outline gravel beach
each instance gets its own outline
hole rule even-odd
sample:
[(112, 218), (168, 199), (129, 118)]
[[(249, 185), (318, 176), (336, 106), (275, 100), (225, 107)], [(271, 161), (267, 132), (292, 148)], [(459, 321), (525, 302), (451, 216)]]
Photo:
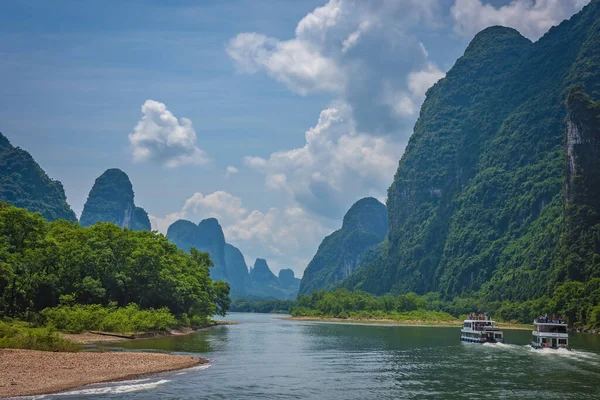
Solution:
[(141, 375), (183, 369), (209, 362), (205, 359), (187, 356), (152, 353), (112, 352), (81, 352), (77, 353), (53, 352), (13, 349), (0, 349), (0, 398), (29, 395), (37, 395), (57, 392), (93, 383), (121, 380), (133, 379)]

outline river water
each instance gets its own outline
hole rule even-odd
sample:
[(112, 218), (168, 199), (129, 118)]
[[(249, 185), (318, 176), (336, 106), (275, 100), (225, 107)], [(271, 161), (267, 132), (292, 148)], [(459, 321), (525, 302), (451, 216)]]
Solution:
[(66, 399), (321, 399), (408, 399), (513, 398), (600, 399), (600, 336), (573, 334), (570, 341), (573, 351), (534, 350), (529, 347), (530, 331), (505, 331), (506, 344), (486, 345), (460, 343), (459, 328), (431, 328), (338, 324), (282, 320), (276, 315), (232, 313), (226, 319), (241, 322), (237, 325), (220, 326), (185, 336), (141, 340), (120, 344), (124, 350), (163, 351), (201, 356), (211, 360), (210, 365), (156, 376), (140, 380), (90, 386), (63, 394), (44, 397)]

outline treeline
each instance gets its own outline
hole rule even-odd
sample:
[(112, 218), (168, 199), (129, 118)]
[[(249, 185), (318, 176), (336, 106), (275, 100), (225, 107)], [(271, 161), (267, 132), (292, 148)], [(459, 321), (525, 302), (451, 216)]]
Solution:
[[(298, 296), (296, 304), (291, 310), (292, 316), (310, 316), (344, 318), (381, 318), (401, 320), (446, 321), (451, 321), (455, 319), (450, 313), (443, 309), (443, 304), (437, 295), (431, 294), (424, 296), (419, 296), (414, 293), (409, 293), (396, 296), (389, 294), (381, 296), (376, 296), (363, 291), (350, 291), (346, 289), (338, 289), (331, 292), (325, 291), (315, 291), (309, 295), (302, 295)], [(455, 315), (462, 313), (458, 311)]]
[[(60, 220), (48, 223), (39, 213), (32, 213), (0, 202), (0, 318), (7, 317), (23, 319), (49, 318), (52, 313), (43, 310), (61, 305), (64, 319), (67, 312), (84, 312), (73, 306), (96, 304), (113, 309), (131, 306), (130, 311), (156, 310), (159, 316), (165, 310), (179, 321), (206, 321), (214, 314), (225, 315), (229, 307), (229, 284), (210, 280), (209, 269), (212, 265), (209, 255), (192, 249), (190, 254), (185, 253), (159, 233), (124, 229), (109, 223), (101, 223), (85, 228), (76, 223)], [(122, 313), (123, 318), (131, 318), (132, 313)]]
[(490, 301), (483, 298), (456, 297), (451, 301), (444, 301), (437, 292), (420, 296), (412, 292), (395, 296), (391, 294), (376, 296), (363, 291), (349, 291), (345, 289), (339, 289), (332, 291), (316, 291), (309, 295), (298, 296), (295, 306), (289, 312), (294, 316), (311, 316), (345, 318), (351, 317), (404, 319), (445, 320), (462, 317), (469, 313), (476, 312), (487, 313), (500, 321), (530, 324), (538, 316), (545, 313), (565, 316), (571, 325), (579, 328), (600, 329), (600, 278), (594, 278), (585, 283), (577, 282), (566, 282), (555, 290), (552, 297), (543, 297), (528, 301)]
[(295, 306), (296, 302), (292, 300), (264, 299), (255, 298), (239, 297), (232, 300), (230, 307), (230, 311), (235, 312), (267, 313), (289, 313), (291, 309)]

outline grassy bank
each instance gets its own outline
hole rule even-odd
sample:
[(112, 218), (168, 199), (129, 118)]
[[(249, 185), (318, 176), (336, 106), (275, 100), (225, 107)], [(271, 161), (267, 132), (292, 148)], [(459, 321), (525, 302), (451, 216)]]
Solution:
[(70, 340), (63, 338), (59, 332), (50, 327), (28, 327), (18, 322), (8, 323), (0, 321), (0, 348), (26, 349), (59, 352), (75, 352), (80, 350), (80, 346), (76, 343)]
[(38, 314), (33, 315), (30, 322), (11, 319), (0, 321), (0, 348), (9, 348), (54, 351), (78, 351), (81, 344), (143, 338), (164, 335), (180, 335), (194, 332), (198, 329), (224, 324), (208, 318), (181, 316), (177, 318), (166, 308), (140, 310), (136, 304), (131, 304), (126, 307), (117, 307), (114, 303), (106, 307), (96, 304), (90, 305), (64, 305), (45, 309)]

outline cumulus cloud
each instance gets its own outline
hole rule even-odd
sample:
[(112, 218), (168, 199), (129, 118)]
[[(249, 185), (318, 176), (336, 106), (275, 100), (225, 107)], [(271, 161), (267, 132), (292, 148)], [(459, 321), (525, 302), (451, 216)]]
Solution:
[(339, 218), (346, 211), (350, 204), (359, 198), (371, 195), (381, 198), (392, 180), (403, 146), (385, 137), (378, 137), (358, 132), (351, 117), (349, 106), (340, 105), (323, 110), (316, 125), (305, 132), (305, 143), (303, 147), (272, 153), (269, 158), (245, 157), (246, 165), (265, 174), (265, 183), (268, 188), (284, 191), (302, 208), (324, 217)]
[[(440, 4), (434, 0), (406, 0), (402, 2), (387, 1), (331, 0), (325, 5), (314, 10), (299, 21), (293, 38), (286, 40), (270, 37), (254, 32), (241, 33), (228, 42), (226, 50), (239, 69), (248, 73), (263, 71), (295, 92), (304, 95), (315, 92), (330, 93), (349, 105), (353, 112), (353, 118), (361, 131), (385, 135), (398, 129), (412, 126), (418, 108), (423, 100), (423, 96), (414, 95), (406, 80), (410, 73), (427, 73), (432, 67), (438, 70), (428, 58), (421, 42), (411, 33), (409, 29), (426, 24), (432, 26), (438, 23)], [(413, 106), (410, 113), (399, 114), (390, 103), (390, 93), (402, 94), (400, 101), (410, 102)]]
[(314, 215), (330, 218), (340, 218), (350, 205), (359, 198), (370, 195), (382, 199), (391, 181), (398, 162), (428, 88), (445, 75), (431, 60), (423, 44), (413, 32), (425, 26), (436, 28), (440, 21), (440, 3), (435, 0), (375, 1), (349, 0), (331, 0), (306, 15), (298, 23), (293, 37), (285, 40), (253, 32), (242, 33), (231, 39), (225, 50), (238, 68), (245, 73), (266, 73), (298, 94), (327, 93), (333, 97), (330, 106), (321, 111), (317, 124), (305, 133), (305, 143), (302, 147), (274, 152), (267, 157), (247, 156), (244, 161), (247, 166), (264, 174), (266, 188), (284, 193), (290, 200), (290, 207), (297, 207)]
[(308, 261), (306, 257), (310, 257), (316, 251), (318, 244), (323, 237), (331, 231), (324, 227), (320, 221), (297, 207), (291, 207), (281, 210), (277, 208), (271, 208), (265, 212), (254, 210), (250, 211), (245, 208), (240, 198), (223, 191), (208, 194), (196, 193), (187, 200), (180, 211), (170, 214), (163, 218), (151, 216), (152, 228), (166, 234), (169, 225), (179, 219), (186, 219), (197, 223), (203, 219), (211, 217), (217, 218), (223, 228), (226, 240), (239, 248), (246, 255), (246, 260), (250, 263), (257, 257), (266, 258), (272, 268), (276, 271), (282, 268), (293, 268), (296, 272), (296, 276), (300, 276)]
[(582, 9), (591, 0), (513, 0), (508, 4), (496, 8), (491, 4), (485, 4), (480, 0), (457, 0), (450, 11), (456, 23), (455, 32), (465, 37), (473, 37), (476, 33), (489, 26), (500, 25), (515, 28), (522, 34), (532, 40), (537, 40), (553, 26), (557, 25)]
[(227, 166), (226, 170), (225, 177), (229, 177), (233, 175), (238, 173), (239, 172), (237, 168), (233, 166)]
[(165, 104), (152, 100), (147, 100), (141, 107), (143, 116), (129, 136), (129, 140), (132, 150), (134, 162), (145, 162), (150, 161), (159, 163), (169, 167), (175, 167), (186, 164), (204, 164), (208, 162), (208, 158), (205, 152), (196, 146), (196, 133), (190, 120), (186, 118), (177, 119), (167, 108)]
[(151, 216), (150, 218), (153, 229), (161, 232), (166, 233), (170, 224), (180, 219), (186, 219), (198, 222), (203, 219), (212, 217), (217, 218), (222, 224), (232, 224), (236, 222), (247, 214), (247, 210), (242, 205), (241, 199), (224, 191), (217, 191), (207, 195), (197, 192), (186, 200), (181, 210), (174, 213), (169, 214), (163, 218)]

